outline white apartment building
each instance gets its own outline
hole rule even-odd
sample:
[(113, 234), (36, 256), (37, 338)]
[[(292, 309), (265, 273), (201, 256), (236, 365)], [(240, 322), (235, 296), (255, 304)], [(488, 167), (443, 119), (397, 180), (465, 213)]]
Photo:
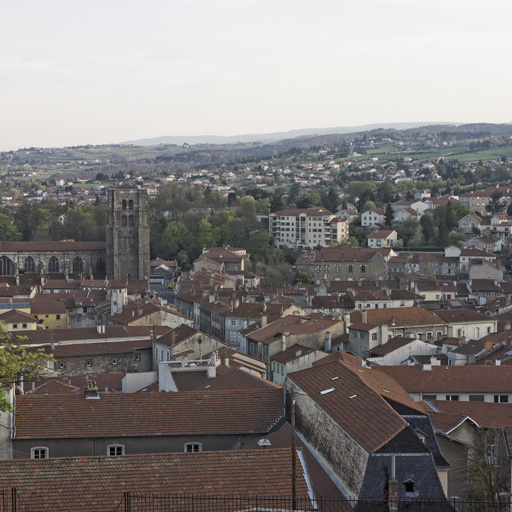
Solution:
[(279, 248), (286, 246), (292, 249), (299, 249), (319, 246), (327, 247), (347, 239), (349, 235), (349, 226), (348, 221), (340, 219), (336, 215), (321, 207), (313, 207), (306, 209), (288, 209), (269, 214), (269, 226), (270, 234), (273, 244)]

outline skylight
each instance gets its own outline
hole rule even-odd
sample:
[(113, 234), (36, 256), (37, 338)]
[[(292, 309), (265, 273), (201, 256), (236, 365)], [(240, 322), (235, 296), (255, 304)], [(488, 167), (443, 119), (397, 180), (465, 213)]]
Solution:
[(337, 376), (330, 379), (333, 381), (339, 379), (339, 376)]
[(324, 395), (332, 392), (336, 390), (334, 389), (336, 388), (332, 387), (330, 388), (329, 388), (320, 392), (320, 395)]
[(349, 399), (352, 399), (358, 396), (359, 395), (356, 394), (349, 396)]

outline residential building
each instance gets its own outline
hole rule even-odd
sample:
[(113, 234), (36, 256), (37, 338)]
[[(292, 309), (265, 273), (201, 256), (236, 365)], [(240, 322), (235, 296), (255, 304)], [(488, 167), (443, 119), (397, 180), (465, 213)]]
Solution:
[(339, 243), (349, 237), (348, 221), (341, 219), (324, 208), (320, 207), (312, 207), (307, 209), (292, 209), (279, 211), (269, 215), (269, 229), (272, 242), (278, 247), (288, 247), (292, 249), (310, 248), (318, 246), (325, 247)]
[(375, 230), (368, 235), (368, 247), (380, 249), (381, 248), (391, 248), (396, 244), (397, 240), (397, 232), (393, 230)]

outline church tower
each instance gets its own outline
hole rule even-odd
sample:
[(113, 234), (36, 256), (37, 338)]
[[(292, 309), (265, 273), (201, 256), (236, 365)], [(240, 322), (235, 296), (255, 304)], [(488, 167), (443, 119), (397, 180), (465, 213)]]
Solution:
[(150, 243), (149, 228), (146, 211), (146, 191), (129, 184), (125, 184), (108, 189), (107, 224), (106, 232), (107, 252), (107, 278), (112, 280), (149, 279), (149, 249)]

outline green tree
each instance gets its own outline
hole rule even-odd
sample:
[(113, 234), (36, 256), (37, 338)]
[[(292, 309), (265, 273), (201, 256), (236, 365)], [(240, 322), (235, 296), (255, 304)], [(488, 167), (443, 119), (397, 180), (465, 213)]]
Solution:
[(493, 215), (497, 212), (504, 210), (505, 203), (502, 199), (502, 193), (497, 190), (490, 195), (490, 200), (486, 206), (486, 210), (492, 215)]
[(12, 224), (10, 216), (4, 214), (0, 214), (0, 241), (18, 241), (22, 239), (22, 236), (20, 232), (17, 227)]
[(421, 217), (420, 221), (422, 233), (424, 239), (427, 244), (433, 243), (435, 236), (435, 227), (433, 218), (431, 214), (428, 212)]
[(299, 271), (300, 272), (296, 272), (294, 282), (294, 284), (300, 283), (307, 284), (312, 284), (313, 282), (312, 277), (311, 279), (310, 275), (305, 272)]
[(420, 224), (416, 218), (411, 218), (404, 221), (402, 225), (398, 230), (398, 236), (403, 242), (404, 246), (413, 246), (419, 244), (420, 234)]
[[(53, 355), (46, 353), (44, 349), (28, 350), (24, 345), (15, 344), (11, 342), (11, 335), (4, 329), (0, 327), (0, 388), (5, 388), (14, 385), (17, 380), (32, 380), (40, 378), (45, 372), (47, 363), (53, 361)], [(9, 403), (5, 396), (5, 391), (0, 389), (0, 412), (12, 409)]]
[(249, 219), (256, 219), (256, 203), (255, 199), (251, 196), (243, 196), (240, 201), (241, 209), (241, 213), (244, 218)]
[(392, 226), (394, 213), (393, 209), (390, 203), (388, 203), (385, 210), (385, 225), (389, 227), (391, 227)]

